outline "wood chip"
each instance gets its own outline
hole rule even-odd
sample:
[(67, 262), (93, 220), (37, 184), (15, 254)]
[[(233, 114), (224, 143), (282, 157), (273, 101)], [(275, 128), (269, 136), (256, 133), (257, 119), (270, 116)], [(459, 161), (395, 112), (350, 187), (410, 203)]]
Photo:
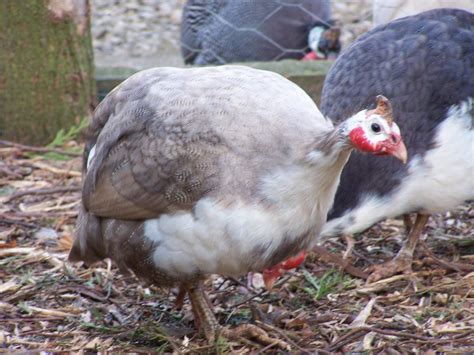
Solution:
[(368, 318), (370, 315), (372, 311), (372, 309), (377, 299), (376, 297), (370, 300), (364, 308), (358, 315), (351, 324), (351, 326), (355, 328), (365, 326)]
[(32, 311), (46, 316), (63, 317), (75, 317), (78, 315), (71, 313), (69, 313), (52, 309), (45, 309), (33, 306), (28, 306), (28, 309)]
[(3, 293), (10, 291), (14, 291), (18, 290), (21, 286), (21, 285), (17, 279), (15, 278), (12, 279), (2, 284), (0, 284), (0, 294)]

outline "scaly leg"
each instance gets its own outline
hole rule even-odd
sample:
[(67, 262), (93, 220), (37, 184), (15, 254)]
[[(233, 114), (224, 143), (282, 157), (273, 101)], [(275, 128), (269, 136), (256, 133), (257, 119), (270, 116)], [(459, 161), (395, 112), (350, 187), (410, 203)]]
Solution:
[(202, 329), (206, 338), (210, 342), (215, 342), (217, 334), (219, 330), (219, 325), (217, 320), (211, 308), (210, 302), (207, 297), (202, 287), (202, 282), (198, 282), (192, 285), (186, 285), (187, 290), (192, 306), (192, 310), (194, 314), (195, 318), (196, 326)]
[(424, 214), (418, 213), (414, 224), (409, 234), (407, 239), (398, 253), (395, 258), (388, 262), (375, 266), (371, 268), (372, 273), (367, 280), (368, 283), (374, 282), (394, 275), (400, 272), (407, 273), (412, 272), (413, 255), (419, 238), (425, 226), (429, 216)]
[(191, 302), (197, 328), (202, 329), (207, 340), (211, 343), (215, 342), (219, 334), (229, 339), (237, 339), (241, 337), (254, 340), (267, 345), (273, 344), (285, 350), (290, 350), (289, 345), (284, 341), (270, 337), (265, 331), (257, 326), (250, 324), (243, 324), (235, 328), (220, 328), (213, 312), (211, 304), (204, 291), (201, 282), (198, 282), (194, 284), (184, 286), (188, 293)]
[(175, 303), (174, 305), (175, 309), (181, 309), (182, 305), (183, 305), (185, 296), (186, 296), (187, 292), (186, 288), (180, 285), (178, 294), (176, 297)]
[(413, 222), (409, 214), (404, 214), (403, 217), (404, 224), (405, 226), (405, 230), (407, 235), (409, 234), (413, 227)]

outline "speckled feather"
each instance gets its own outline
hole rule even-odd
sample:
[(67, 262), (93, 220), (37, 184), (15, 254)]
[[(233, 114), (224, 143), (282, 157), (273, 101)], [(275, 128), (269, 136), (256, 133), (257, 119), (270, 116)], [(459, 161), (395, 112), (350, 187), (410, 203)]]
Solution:
[[(344, 148), (344, 154), (325, 157), (329, 149), (340, 140), (331, 122), (322, 116), (314, 103), (300, 88), (277, 74), (238, 66), (225, 66), (214, 68), (185, 69), (167, 68), (150, 69), (134, 75), (111, 92), (97, 108), (88, 133), (84, 158), (83, 204), (79, 215), (77, 236), (69, 259), (93, 262), (109, 256), (124, 269), (131, 269), (139, 276), (160, 285), (168, 285), (175, 281), (186, 282), (210, 273), (236, 275), (251, 270), (262, 270), (307, 247), (321, 228), (335, 191), (337, 179), (351, 149)], [(336, 159), (334, 167), (321, 168), (315, 163), (307, 163), (307, 154), (314, 149), (321, 149), (321, 161)]]
[[(380, 201), (402, 187), (410, 171), (414, 169), (413, 164), (438, 145), (436, 138), (440, 126), (446, 118), (450, 108), (474, 96), (474, 15), (461, 10), (440, 9), (401, 19), (378, 27), (362, 36), (341, 55), (328, 73), (322, 92), (321, 111), (336, 122), (364, 108), (370, 108), (374, 94), (381, 94), (389, 98), (393, 108), (395, 118), (403, 134), (409, 157), (409, 165), (402, 166), (392, 158), (382, 159), (372, 159), (365, 155), (354, 153), (343, 171), (334, 206), (328, 218), (333, 220), (327, 229), (330, 236), (338, 233), (361, 231), (385, 216), (370, 215), (365, 223), (348, 217), (337, 226), (337, 218), (344, 216), (349, 217), (351, 210), (362, 206), (367, 197), (379, 196)], [(405, 206), (400, 206), (399, 211), (407, 213), (420, 209), (431, 210), (421, 199), (418, 206), (408, 197)], [(472, 148), (467, 143), (458, 155), (472, 154)], [(465, 174), (470, 174), (471, 168), (467, 162)], [(451, 193), (446, 185), (446, 194)], [(453, 207), (448, 203), (445, 208)], [(437, 164), (446, 164), (438, 160)], [(381, 204), (377, 210), (382, 210)]]
[[(113, 91), (96, 112), (90, 131), (92, 146), (97, 136), (99, 141), (95, 150), (94, 159), (85, 178), (83, 198), (87, 208), (104, 217), (133, 219), (152, 218), (157, 214), (190, 207), (204, 195), (217, 195), (236, 191), (240, 198), (256, 198), (256, 175), (278, 164), (284, 165), (304, 156), (304, 149), (311, 143), (318, 129), (332, 129), (331, 124), (320, 116), (315, 105), (293, 84), (270, 72), (254, 71), (236, 66), (232, 68), (200, 70), (152, 69), (136, 75)], [(293, 121), (290, 116), (303, 117)], [(267, 102), (274, 102), (270, 110)], [(301, 144), (291, 144), (297, 139)], [(229, 75), (221, 75), (225, 70)]]

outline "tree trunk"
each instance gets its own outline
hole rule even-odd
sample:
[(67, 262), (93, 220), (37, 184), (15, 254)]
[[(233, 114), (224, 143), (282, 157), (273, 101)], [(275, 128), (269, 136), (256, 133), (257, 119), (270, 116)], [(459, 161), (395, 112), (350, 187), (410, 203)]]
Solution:
[(77, 124), (84, 118), (89, 116), (96, 103), (96, 93), (90, 27), (90, 7), (89, 0), (0, 0), (0, 138), (31, 144), (45, 144), (53, 140), (58, 130)]

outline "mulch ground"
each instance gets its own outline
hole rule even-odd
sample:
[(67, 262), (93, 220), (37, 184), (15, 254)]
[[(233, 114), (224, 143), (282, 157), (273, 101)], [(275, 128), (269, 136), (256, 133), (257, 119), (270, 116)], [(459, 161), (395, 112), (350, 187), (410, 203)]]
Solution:
[[(162, 289), (141, 283), (131, 276), (122, 276), (107, 260), (92, 267), (65, 262), (72, 241), (77, 208), (80, 197), (80, 146), (73, 141), (61, 148), (69, 154), (0, 142), (0, 352), (42, 351), (46, 352), (79, 351), (91, 352), (98, 351), (144, 353), (156, 352), (195, 353), (282, 353), (410, 353), (474, 353), (474, 203), (461, 206), (454, 211), (432, 217), (423, 236), (427, 248), (420, 247), (412, 274), (400, 275), (371, 284), (340, 270), (338, 265), (328, 262), (328, 257), (313, 253), (308, 256), (303, 267), (285, 274), (271, 292), (264, 290), (261, 275), (256, 273), (251, 278), (227, 279), (217, 276), (210, 278), (206, 285), (217, 316), (221, 324), (230, 327), (253, 322), (274, 340), (263, 344), (259, 335), (230, 339), (221, 338), (210, 346), (194, 329), (193, 317), (187, 300), (180, 310), (173, 307), (178, 291)], [(356, 273), (373, 264), (388, 260), (396, 254), (404, 237), (404, 229), (401, 219), (386, 220), (356, 238), (350, 261)], [(324, 245), (332, 252), (341, 255), (347, 250), (344, 241), (334, 240)]]

